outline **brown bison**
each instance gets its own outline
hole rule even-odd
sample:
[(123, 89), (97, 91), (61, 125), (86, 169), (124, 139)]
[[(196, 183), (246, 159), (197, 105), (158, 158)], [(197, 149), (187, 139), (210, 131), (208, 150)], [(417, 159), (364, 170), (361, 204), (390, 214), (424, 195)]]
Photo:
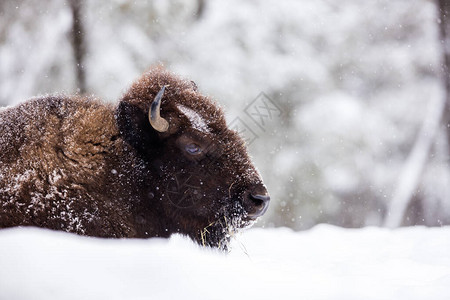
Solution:
[(0, 228), (16, 226), (35, 226), (91, 236), (121, 238), (169, 237), (173, 233), (185, 234), (201, 244), (226, 249), (230, 238), (236, 230), (250, 225), (267, 210), (269, 197), (261, 178), (249, 158), (243, 141), (236, 132), (227, 129), (223, 111), (208, 98), (200, 94), (193, 82), (179, 79), (167, 71), (157, 68), (143, 75), (128, 91), (116, 106), (103, 103), (93, 98), (74, 96), (50, 96), (32, 99), (22, 104), (0, 111)]

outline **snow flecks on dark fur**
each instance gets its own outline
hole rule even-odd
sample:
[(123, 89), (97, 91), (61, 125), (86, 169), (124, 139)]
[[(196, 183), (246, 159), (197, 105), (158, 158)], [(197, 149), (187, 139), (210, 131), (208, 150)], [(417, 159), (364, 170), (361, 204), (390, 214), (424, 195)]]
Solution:
[(225, 206), (216, 214), (215, 221), (205, 227), (201, 232), (201, 239), (202, 245), (204, 245), (218, 248), (224, 251), (228, 251), (230, 240), (235, 237), (239, 230), (244, 228), (251, 227), (254, 223), (254, 221), (245, 220), (247, 214), (239, 202), (233, 202), (226, 206)]
[[(266, 192), (260, 177), (247, 155), (243, 140), (233, 131), (228, 130), (222, 110), (208, 98), (198, 93), (192, 82), (180, 79), (157, 67), (145, 74), (133, 84), (116, 107), (111, 106), (90, 98), (55, 96), (32, 99), (20, 105), (0, 111), (0, 227), (30, 225), (100, 237), (167, 237), (174, 233), (186, 234), (201, 244), (226, 249), (230, 238), (238, 229), (252, 225), (246, 216), (250, 206), (245, 200), (250, 191)], [(167, 87), (161, 105), (161, 116), (170, 123), (168, 132), (160, 133), (153, 129), (148, 120), (148, 110), (155, 96), (163, 85)], [(187, 144), (195, 144), (204, 151), (194, 157), (185, 151)]]

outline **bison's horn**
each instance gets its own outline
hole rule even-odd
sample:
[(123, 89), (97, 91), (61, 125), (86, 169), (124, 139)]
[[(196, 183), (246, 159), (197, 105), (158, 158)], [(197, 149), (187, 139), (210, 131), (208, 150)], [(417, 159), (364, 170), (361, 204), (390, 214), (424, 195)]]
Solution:
[(149, 119), (150, 123), (154, 129), (160, 132), (165, 132), (168, 130), (169, 124), (165, 119), (160, 116), (160, 110), (161, 100), (164, 93), (165, 89), (166, 86), (163, 86), (156, 96), (154, 100), (151, 105), (149, 112)]

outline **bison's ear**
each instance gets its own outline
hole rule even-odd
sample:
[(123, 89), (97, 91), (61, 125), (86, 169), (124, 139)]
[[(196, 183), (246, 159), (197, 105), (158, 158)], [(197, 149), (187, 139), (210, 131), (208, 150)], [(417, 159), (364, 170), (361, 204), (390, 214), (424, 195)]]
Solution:
[(139, 152), (144, 153), (158, 145), (160, 141), (158, 134), (152, 127), (149, 122), (148, 115), (137, 106), (125, 101), (120, 101), (116, 114), (118, 126), (121, 134), (125, 140)]

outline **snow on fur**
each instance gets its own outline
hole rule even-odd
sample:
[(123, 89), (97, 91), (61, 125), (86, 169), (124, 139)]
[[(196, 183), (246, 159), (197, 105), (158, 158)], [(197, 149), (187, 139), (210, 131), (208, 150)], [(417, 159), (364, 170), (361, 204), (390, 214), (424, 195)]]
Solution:
[(205, 121), (198, 113), (191, 109), (182, 105), (178, 105), (177, 108), (190, 120), (192, 127), (200, 131), (205, 133), (209, 132), (208, 126)]

